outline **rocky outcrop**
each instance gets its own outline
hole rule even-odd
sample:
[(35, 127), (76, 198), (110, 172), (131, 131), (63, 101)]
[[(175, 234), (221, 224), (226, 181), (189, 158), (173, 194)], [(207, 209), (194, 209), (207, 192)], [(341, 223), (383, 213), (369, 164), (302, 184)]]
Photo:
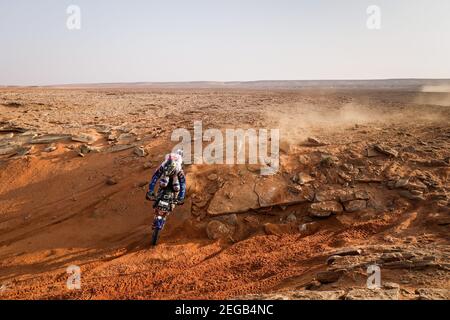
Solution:
[(417, 299), (420, 300), (450, 300), (450, 290), (446, 289), (430, 288), (418, 288), (415, 293), (418, 295)]
[(345, 295), (345, 291), (341, 290), (331, 291), (302, 291), (299, 290), (295, 291), (285, 291), (274, 293), (264, 294), (248, 295), (234, 298), (237, 300), (338, 300), (342, 299)]
[(245, 212), (259, 207), (258, 198), (257, 194), (253, 190), (253, 186), (248, 184), (242, 185), (237, 188), (233, 183), (226, 183), (222, 188), (215, 193), (208, 207), (207, 212), (210, 215), (218, 215), (234, 213)]
[(400, 292), (399, 288), (388, 288), (390, 289), (382, 288), (373, 289), (363, 288), (356, 288), (350, 290), (345, 296), (345, 300), (399, 300), (400, 296), (399, 294)]
[(232, 235), (232, 231), (228, 226), (221, 222), (216, 220), (212, 220), (207, 224), (206, 231), (208, 238), (212, 240), (215, 240), (228, 237)]
[(318, 217), (322, 218), (324, 217), (328, 217), (333, 214), (342, 213), (343, 209), (342, 205), (338, 202), (334, 201), (322, 201), (324, 202), (320, 202), (311, 204), (309, 211), (309, 214), (314, 217)]

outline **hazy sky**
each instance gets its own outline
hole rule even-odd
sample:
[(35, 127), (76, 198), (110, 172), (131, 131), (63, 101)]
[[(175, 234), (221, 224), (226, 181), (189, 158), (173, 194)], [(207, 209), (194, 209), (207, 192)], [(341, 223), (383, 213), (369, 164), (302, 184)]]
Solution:
[[(450, 0), (444, 0), (257, 0), (188, 0), (154, 0), (0, 0), (0, 85), (27, 85), (106, 82), (172, 81), (214, 80), (218, 81), (280, 79), (359, 79), (382, 78), (450, 78)], [(71, 3), (81, 8), (81, 30), (69, 30), (66, 25), (68, 15), (65, 10)], [(366, 12), (368, 5), (378, 5), (381, 10), (381, 30), (369, 30), (365, 24), (369, 16)]]

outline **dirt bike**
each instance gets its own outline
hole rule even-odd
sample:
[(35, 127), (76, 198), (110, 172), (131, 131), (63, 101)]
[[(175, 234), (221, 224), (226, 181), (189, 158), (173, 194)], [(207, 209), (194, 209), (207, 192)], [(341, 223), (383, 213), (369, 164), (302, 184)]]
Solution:
[(167, 216), (173, 211), (175, 207), (178, 203), (175, 193), (169, 188), (159, 189), (158, 194), (155, 198), (151, 200), (155, 201), (154, 206), (155, 211), (155, 215), (152, 227), (153, 231), (152, 236), (152, 244), (154, 247), (157, 243), (159, 235), (163, 228), (165, 224)]

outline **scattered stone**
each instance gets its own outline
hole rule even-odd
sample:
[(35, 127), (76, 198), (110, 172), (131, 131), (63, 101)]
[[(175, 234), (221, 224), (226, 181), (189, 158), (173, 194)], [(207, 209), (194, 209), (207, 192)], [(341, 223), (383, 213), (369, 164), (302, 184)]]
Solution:
[(286, 221), (289, 222), (295, 222), (297, 219), (297, 217), (293, 214), (292, 213), (290, 214), (286, 217)]
[(298, 228), (301, 235), (303, 236), (307, 236), (311, 235), (315, 233), (319, 230), (319, 224), (316, 222), (310, 222), (308, 223), (300, 224)]
[(333, 255), (340, 256), (353, 256), (360, 255), (362, 254), (362, 250), (358, 248), (354, 248), (350, 247), (351, 248), (346, 248), (339, 250), (335, 252), (333, 252)]
[(449, 165), (449, 163), (448, 162), (444, 160), (440, 160), (432, 159), (427, 164), (427, 166), (432, 167), (448, 167)]
[(0, 135), (0, 140), (8, 140), (13, 138), (14, 137), (14, 133), (8, 133)]
[(313, 280), (311, 281), (305, 285), (305, 289), (308, 290), (315, 290), (320, 288), (321, 284), (320, 282), (316, 280)]
[(362, 210), (366, 208), (367, 207), (367, 203), (366, 200), (354, 200), (352, 201), (351, 201), (344, 203), (345, 211), (350, 212), (354, 212)]
[(15, 154), (18, 147), (19, 146), (13, 145), (8, 145), (4, 146), (0, 146), (0, 155), (13, 155)]
[(339, 177), (344, 181), (348, 183), (352, 181), (352, 177), (348, 175), (343, 172), (338, 172)]
[(311, 204), (309, 211), (310, 215), (316, 217), (328, 217), (333, 214), (339, 213), (343, 211), (343, 207), (342, 206), (339, 202), (333, 201), (323, 201), (325, 202), (320, 202)]
[(66, 140), (70, 138), (72, 136), (68, 135), (46, 135), (42, 136), (33, 138), (30, 142), (30, 144), (49, 144), (57, 141)]
[(418, 269), (416, 270), (424, 269), (430, 267), (434, 267), (438, 266), (434, 261), (430, 260), (422, 259), (424, 260), (406, 260), (389, 262), (383, 263), (383, 267), (385, 268), (396, 269)]
[(327, 144), (314, 137), (308, 137), (304, 145), (309, 146), (324, 146)]
[(9, 102), (3, 103), (1, 104), (7, 107), (14, 108), (18, 108), (23, 106), (23, 104), (18, 102), (16, 102), (12, 101), (14, 102)]
[(329, 265), (333, 264), (334, 262), (339, 260), (343, 258), (342, 256), (338, 255), (333, 255), (329, 257), (328, 257), (326, 261), (326, 264)]
[(418, 288), (415, 293), (419, 295), (418, 299), (421, 300), (450, 300), (450, 290), (446, 289), (432, 288)]
[(385, 252), (387, 253), (383, 253), (380, 258), (383, 262), (383, 263), (395, 261), (400, 261), (408, 259), (414, 257), (414, 255), (409, 253), (399, 252)]
[(134, 134), (128, 133), (121, 133), (117, 138), (118, 143), (123, 144), (128, 144), (135, 141), (136, 137)]
[(33, 149), (33, 146), (26, 146), (24, 147), (20, 147), (17, 149), (16, 150), (16, 155), (19, 156), (23, 156), (27, 155), (31, 153)]
[(44, 149), (44, 151), (49, 153), (54, 151), (58, 148), (53, 144), (50, 145)]
[(86, 144), (84, 144), (80, 146), (80, 153), (84, 155), (88, 154), (90, 151), (89, 145), (88, 147)]
[(118, 183), (116, 179), (114, 177), (110, 177), (106, 180), (106, 184), (109, 185), (116, 185)]
[[(412, 236), (409, 236), (405, 238), (404, 242), (407, 243), (417, 243), (417, 241), (416, 237)], [(410, 256), (413, 257), (414, 257), (414, 255)]]
[(298, 291), (293, 294), (292, 297), (293, 300), (339, 300), (343, 298), (345, 294), (345, 291), (341, 290), (336, 291)]
[(351, 201), (356, 199), (355, 196), (356, 195), (352, 192), (346, 192), (340, 195), (339, 196), (339, 200), (344, 203), (345, 202)]
[(409, 191), (407, 190), (401, 190), (400, 192), (399, 190), (399, 195), (410, 200), (425, 200), (425, 198), (423, 196), (419, 195), (415, 195)]
[(396, 283), (392, 282), (384, 282), (383, 285), (383, 289), (396, 289), (400, 290), (400, 285)]
[(211, 173), (213, 174), (208, 175), (207, 178), (208, 180), (213, 181), (217, 180), (218, 177), (217, 174)]
[(407, 185), (408, 185), (410, 179), (409, 177), (407, 178), (402, 178), (396, 181), (394, 187), (397, 188), (402, 188), (406, 186)]
[(345, 272), (342, 270), (333, 270), (331, 271), (323, 271), (316, 274), (316, 280), (323, 284), (333, 283), (334, 282), (338, 281), (343, 274)]
[(372, 147), (371, 147), (367, 149), (367, 157), (373, 157), (382, 156), (380, 155), (382, 154), (377, 151)]
[(93, 143), (98, 139), (94, 136), (89, 134), (83, 133), (82, 134), (76, 135), (71, 137), (71, 140), (76, 142), (80, 142), (88, 144), (92, 144)]
[(388, 156), (391, 156), (395, 158), (398, 157), (399, 152), (395, 150), (386, 146), (378, 145), (380, 144), (375, 144), (373, 147), (375, 150), (379, 152)]
[(23, 133), (27, 132), (27, 129), (20, 127), (19, 127), (15, 125), (10, 122), (10, 123), (7, 124), (0, 127), (0, 133)]
[(82, 144), (84, 145), (81, 145), (79, 151), (80, 149), (80, 155), (85, 155), (92, 152), (100, 152), (101, 149), (98, 147), (93, 147), (86, 144)]
[(313, 179), (310, 175), (303, 173), (299, 173), (295, 175), (294, 175), (291, 180), (295, 183), (299, 185), (304, 185), (310, 182), (314, 181), (314, 177)]
[(359, 288), (353, 288), (346, 294), (345, 299), (348, 300), (398, 300), (400, 291), (398, 288), (392, 289), (385, 289), (381, 288), (377, 289)]
[(134, 145), (129, 145), (126, 144), (122, 145), (115, 145), (110, 148), (109, 149), (110, 152), (118, 152), (129, 149), (135, 147)]
[(220, 216), (216, 218), (215, 219), (230, 225), (235, 226), (238, 224), (238, 219), (236, 214), (228, 214), (230, 215), (226, 215)]
[(338, 300), (343, 299), (345, 295), (345, 291), (341, 290), (337, 291), (311, 291), (307, 290), (303, 291), (296, 291), (284, 291), (275, 293), (261, 294), (255, 294), (243, 296), (236, 297), (233, 299), (240, 300)]
[(248, 216), (243, 219), (245, 223), (246, 223), (252, 228), (258, 228), (260, 225), (260, 223), (257, 217), (253, 216)]
[(334, 166), (339, 160), (338, 158), (330, 155), (322, 155), (320, 162), (320, 166), (326, 168), (330, 168)]
[(413, 189), (408, 191), (414, 196), (423, 196), (423, 191), (421, 190), (415, 190)]
[(214, 240), (215, 240), (226, 237), (231, 235), (231, 231), (225, 224), (221, 222), (216, 220), (211, 220), (208, 224), (206, 228), (207, 235), (209, 239)]
[(145, 147), (140, 146), (142, 147), (135, 147), (134, 150), (134, 154), (135, 154), (140, 157), (144, 157), (146, 156), (146, 152), (144, 148)]
[(402, 149), (404, 150), (402, 151), (406, 152), (413, 153), (417, 152), (416, 148), (412, 146), (408, 146)]
[(370, 197), (367, 191), (363, 190), (358, 190), (354, 192), (355, 199), (360, 200), (369, 200), (370, 198)]
[(341, 199), (344, 195), (348, 195), (349, 197), (348, 201), (349, 200), (354, 200), (354, 195), (343, 189), (331, 188), (333, 189), (321, 190), (317, 191), (314, 195), (314, 200), (315, 202), (336, 201), (342, 201)]

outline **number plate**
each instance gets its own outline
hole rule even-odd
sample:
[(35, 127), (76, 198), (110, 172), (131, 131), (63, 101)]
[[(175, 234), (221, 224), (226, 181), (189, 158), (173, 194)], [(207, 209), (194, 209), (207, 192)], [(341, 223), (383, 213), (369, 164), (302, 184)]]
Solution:
[(160, 201), (159, 204), (161, 206), (167, 206), (168, 208), (169, 204), (169, 203), (164, 201)]

